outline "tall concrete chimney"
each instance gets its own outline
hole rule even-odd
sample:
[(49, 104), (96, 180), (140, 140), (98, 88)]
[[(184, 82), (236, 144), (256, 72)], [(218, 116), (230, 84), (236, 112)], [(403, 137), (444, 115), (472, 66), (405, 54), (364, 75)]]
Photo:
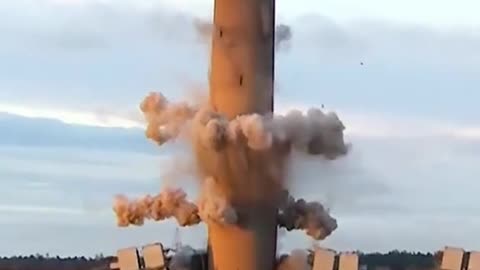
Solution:
[[(210, 103), (215, 110), (222, 113), (231, 119), (238, 115), (253, 113), (267, 114), (273, 112), (274, 51), (275, 13), (275, 0), (215, 0), (210, 75)], [(208, 224), (209, 242), (209, 270), (274, 270), (276, 258), (277, 224), (277, 208), (269, 197), (273, 192), (254, 183), (259, 180), (253, 175), (247, 179), (236, 179), (234, 171), (227, 179), (218, 179), (218, 184), (237, 211), (239, 218), (238, 225), (228, 225)], [(240, 149), (236, 146), (227, 146), (224, 156), (226, 160), (234, 156), (236, 151), (251, 151), (245, 148)], [(252, 154), (246, 153), (252, 157), (247, 166), (256, 166), (253, 161), (259, 158)]]
[(214, 23), (212, 45), (210, 84), (210, 96), (212, 104), (217, 110), (232, 118), (239, 114), (250, 113), (267, 113), (273, 110), (274, 51), (275, 17), (275, 0), (215, 0), (214, 9)]

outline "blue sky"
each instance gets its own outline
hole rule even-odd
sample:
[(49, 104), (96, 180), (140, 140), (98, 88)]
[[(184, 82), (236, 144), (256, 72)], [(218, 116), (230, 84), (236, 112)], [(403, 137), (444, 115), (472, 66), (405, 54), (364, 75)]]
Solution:
[[(324, 104), (329, 109), (336, 110), (345, 123), (348, 140), (354, 145), (351, 156), (328, 164), (313, 161), (294, 163), (294, 194), (326, 202), (339, 222), (339, 229), (323, 244), (339, 249), (388, 250), (392, 249), (435, 250), (449, 244), (480, 250), (476, 231), (480, 223), (477, 195), (480, 154), (480, 112), (477, 105), (480, 93), (479, 17), (473, 15), (479, 4), (472, 1), (362, 1), (344, 0), (302, 1), (278, 0), (278, 22), (291, 25), (293, 34), (288, 47), (277, 54), (276, 99), (278, 111)], [(138, 229), (117, 229), (111, 207), (112, 197), (118, 192), (133, 195), (157, 192), (165, 179), (164, 168), (174, 161), (175, 146), (159, 149), (144, 139), (137, 103), (151, 90), (160, 90), (176, 100), (187, 96), (194, 91), (205, 91), (209, 47), (196, 33), (194, 19), (209, 21), (213, 2), (203, 0), (125, 1), (91, 0), (15, 0), (0, 3), (0, 112), (0, 238), (13, 244), (0, 247), (0, 255), (37, 252), (68, 255), (110, 253), (119, 247), (144, 244), (156, 240), (171, 242), (175, 223), (150, 224)], [(181, 230), (182, 240), (200, 247), (207, 237), (203, 226)], [(307, 247), (312, 243), (300, 233), (290, 233), (282, 238), (282, 248)]]

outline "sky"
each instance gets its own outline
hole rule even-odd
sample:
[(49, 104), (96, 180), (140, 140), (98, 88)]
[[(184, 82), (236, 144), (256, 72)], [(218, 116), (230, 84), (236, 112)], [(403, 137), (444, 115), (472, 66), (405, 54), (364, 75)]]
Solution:
[[(449, 245), (480, 250), (478, 234), (480, 202), (477, 196), (480, 185), (476, 180), (480, 174), (480, 110), (477, 105), (480, 95), (476, 88), (480, 85), (480, 18), (474, 14), (480, 4), (472, 0), (432, 1), (277, 0), (277, 22), (290, 25), (293, 35), (287, 46), (278, 51), (276, 61), (276, 110), (281, 113), (293, 108), (305, 109), (325, 103), (327, 109), (336, 111), (346, 126), (346, 139), (354, 146), (347, 157), (331, 162), (316, 160), (298, 160), (294, 162), (292, 192), (296, 195), (326, 203), (340, 227), (322, 245), (341, 250), (387, 251), (394, 249), (433, 251)], [(175, 144), (160, 148), (145, 139), (138, 104), (149, 91), (161, 91), (174, 101), (192, 97), (191, 93), (206, 92), (210, 45), (197, 33), (195, 22), (211, 20), (213, 1), (199, 0), (8, 0), (0, 2), (0, 133), (0, 239), (10, 245), (0, 245), (0, 255), (43, 253), (70, 255), (112, 254), (118, 247), (137, 246), (157, 241), (173, 243), (175, 222), (148, 223), (142, 228), (117, 229), (111, 205), (115, 194), (122, 193), (132, 196), (157, 193), (168, 179), (164, 169), (179, 160)], [(205, 244), (207, 236), (204, 225), (179, 230), (183, 242), (200, 248)], [(281, 250), (310, 247), (313, 243), (299, 231), (280, 236)], [(194, 195), (196, 190), (188, 185), (189, 194)]]

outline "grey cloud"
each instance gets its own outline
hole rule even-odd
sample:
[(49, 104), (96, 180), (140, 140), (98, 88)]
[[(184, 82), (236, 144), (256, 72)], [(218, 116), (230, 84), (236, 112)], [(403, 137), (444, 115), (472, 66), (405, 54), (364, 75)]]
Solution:
[[(80, 7), (73, 5), (60, 6), (51, 4), (40, 5), (32, 3), (36, 12), (28, 12), (29, 9), (14, 9), (15, 5), (3, 9), (7, 22), (0, 31), (17, 35), (24, 33), (28, 35), (32, 33), (40, 35), (46, 34), (47, 39), (52, 39), (52, 34), (60, 39), (65, 38), (68, 42), (78, 40), (86, 44), (93, 44), (92, 40), (104, 39), (113, 41), (134, 42), (141, 42), (155, 37), (165, 39), (180, 41), (192, 41), (196, 31), (210, 32), (205, 22), (212, 18), (200, 20), (189, 14), (171, 10), (159, 4), (149, 9), (136, 9), (121, 4), (101, 3), (90, 4)], [(335, 52), (339, 56), (346, 52), (355, 53), (369, 52), (374, 53), (381, 49), (398, 49), (397, 53), (410, 53), (418, 49), (440, 52), (449, 47), (448, 54), (459, 53), (465, 55), (463, 49), (473, 53), (480, 42), (479, 37), (464, 31), (437, 31), (417, 25), (397, 25), (386, 22), (377, 22), (361, 21), (342, 25), (325, 16), (317, 15), (306, 15), (296, 19), (288, 25), (284, 24), (279, 25), (281, 36), (290, 37), (292, 30), (299, 33), (292, 38), (300, 42), (297, 46), (302, 47), (306, 45), (313, 46), (319, 51), (324, 50)], [(14, 10), (16, 15), (9, 14)], [(116, 46), (121, 44), (112, 44)]]
[(106, 129), (91, 127), (65, 124), (57, 120), (43, 119), (34, 119), (0, 113), (0, 129), (5, 131), (1, 135), (0, 145), (37, 146), (64, 146), (118, 150), (120, 149), (140, 152), (153, 153), (154, 149), (154, 145), (145, 140), (143, 131), (139, 129), (124, 129), (120, 128)]
[[(0, 29), (0, 33), (7, 36), (9, 41), (28, 46), (39, 47), (44, 49), (48, 46), (58, 49), (73, 50), (108, 48), (116, 47), (125, 43), (163, 42), (174, 40), (178, 42), (190, 42), (194, 36), (193, 18), (186, 14), (169, 10), (161, 5), (156, 5), (150, 9), (137, 9), (127, 5), (96, 2), (83, 5), (59, 5), (47, 1), (42, 3), (30, 2), (31, 7), (22, 9), (14, 5), (0, 7), (0, 13), (9, 15), (4, 17), (5, 23)], [(15, 15), (7, 14), (15, 11)]]
[(362, 47), (356, 39), (356, 36), (351, 33), (349, 27), (343, 27), (328, 17), (317, 15), (304, 15), (306, 16), (299, 17), (293, 25), (295, 25), (295, 31), (299, 31), (296, 37), (301, 44), (314, 46), (320, 49), (329, 50), (327, 49), (336, 50), (344, 50), (346, 49), (351, 50)]
[(327, 17), (319, 15), (310, 15), (300, 17), (293, 23), (296, 41), (299, 47), (307, 48), (312, 52), (316, 52), (323, 57), (336, 57), (344, 60), (352, 57), (356, 57), (367, 63), (373, 63), (395, 60), (393, 65), (404, 64), (406, 60), (416, 64), (426, 65), (431, 67), (438, 64), (443, 65), (446, 70), (448, 65), (454, 65), (458, 68), (467, 68), (478, 67), (480, 60), (475, 50), (480, 44), (480, 37), (465, 29), (443, 30), (437, 30), (419, 25), (404, 25), (391, 23), (383, 21), (356, 21), (340, 24)]
[[(133, 110), (146, 91), (157, 90), (166, 92), (175, 97), (192, 82), (207, 84), (209, 52), (205, 42), (198, 40), (198, 31), (208, 32), (208, 27), (197, 23), (208, 19), (170, 10), (158, 4), (149, 9), (133, 9), (120, 4), (89, 5), (85, 7), (52, 6), (42, 9), (36, 3), (34, 13), (27, 4), (23, 9), (4, 9), (6, 24), (0, 25), (0, 33), (4, 34), (6, 42), (0, 44), (0, 100), (31, 105), (43, 104), (91, 111), (100, 108)], [(478, 73), (480, 61), (476, 50), (480, 37), (465, 31), (438, 31), (417, 26), (396, 25), (385, 22), (359, 22), (341, 25), (328, 17), (313, 15), (286, 22), (292, 33), (287, 52), (277, 55), (277, 98), (295, 102), (306, 102), (298, 97), (309, 96), (309, 102), (359, 110), (366, 108), (374, 112), (406, 113), (472, 121), (479, 120), (475, 99), (478, 94), (474, 86), (480, 84)]]
[[(209, 22), (212, 18), (202, 18), (170, 9), (159, 4), (149, 9), (135, 9), (123, 4), (100, 3), (90, 4), (80, 7), (74, 5), (32, 4), (36, 8), (34, 12), (28, 12), (29, 9), (13, 9), (14, 5), (3, 9), (7, 23), (0, 29), (2, 34), (9, 33), (10, 39), (16, 40), (21, 36), (42, 39), (66, 48), (86, 48), (110, 46), (115, 47), (152, 42), (160, 42), (193, 43), (199, 31), (205, 35), (211, 31)], [(405, 57), (409, 60), (421, 61), (427, 63), (437, 63), (464, 65), (478, 64), (480, 59), (475, 52), (480, 42), (480, 37), (464, 30), (447, 31), (438, 31), (418, 25), (401, 25), (378, 21), (357, 21), (350, 23), (340, 24), (325, 16), (312, 14), (299, 17), (288, 24), (278, 25), (279, 40), (293, 39), (296, 47), (314, 52), (324, 57), (339, 57), (345, 59), (355, 57), (369, 57), (368, 62), (400, 56), (397, 61)], [(9, 14), (14, 10), (16, 15)], [(38, 44), (33, 41), (27, 44)]]

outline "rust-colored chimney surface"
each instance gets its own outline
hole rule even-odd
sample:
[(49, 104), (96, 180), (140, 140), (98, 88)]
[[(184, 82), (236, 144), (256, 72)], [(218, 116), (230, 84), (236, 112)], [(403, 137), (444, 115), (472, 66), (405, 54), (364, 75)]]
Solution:
[[(275, 0), (215, 0), (210, 75), (210, 103), (215, 110), (232, 119), (239, 115), (253, 113), (268, 114), (273, 112), (274, 50), (275, 8)], [(251, 179), (238, 180), (233, 183), (231, 179), (218, 179), (219, 185), (229, 191), (227, 196), (237, 211), (239, 218), (239, 224), (234, 225), (214, 224), (208, 224), (209, 244), (209, 270), (273, 270), (275, 266), (277, 231), (277, 209), (274, 203), (259, 199), (266, 190), (265, 185), (254, 183), (263, 179), (257, 179), (253, 173)], [(238, 151), (238, 149), (227, 147), (225, 155), (228, 159), (229, 151)], [(248, 195), (251, 188), (255, 196)], [(269, 197), (271, 193), (264, 196)]]
[(210, 77), (210, 99), (214, 108), (231, 118), (239, 114), (254, 113), (270, 113), (273, 109), (274, 52), (275, 12), (275, 0), (215, 0), (214, 9), (214, 22), (212, 42)]

